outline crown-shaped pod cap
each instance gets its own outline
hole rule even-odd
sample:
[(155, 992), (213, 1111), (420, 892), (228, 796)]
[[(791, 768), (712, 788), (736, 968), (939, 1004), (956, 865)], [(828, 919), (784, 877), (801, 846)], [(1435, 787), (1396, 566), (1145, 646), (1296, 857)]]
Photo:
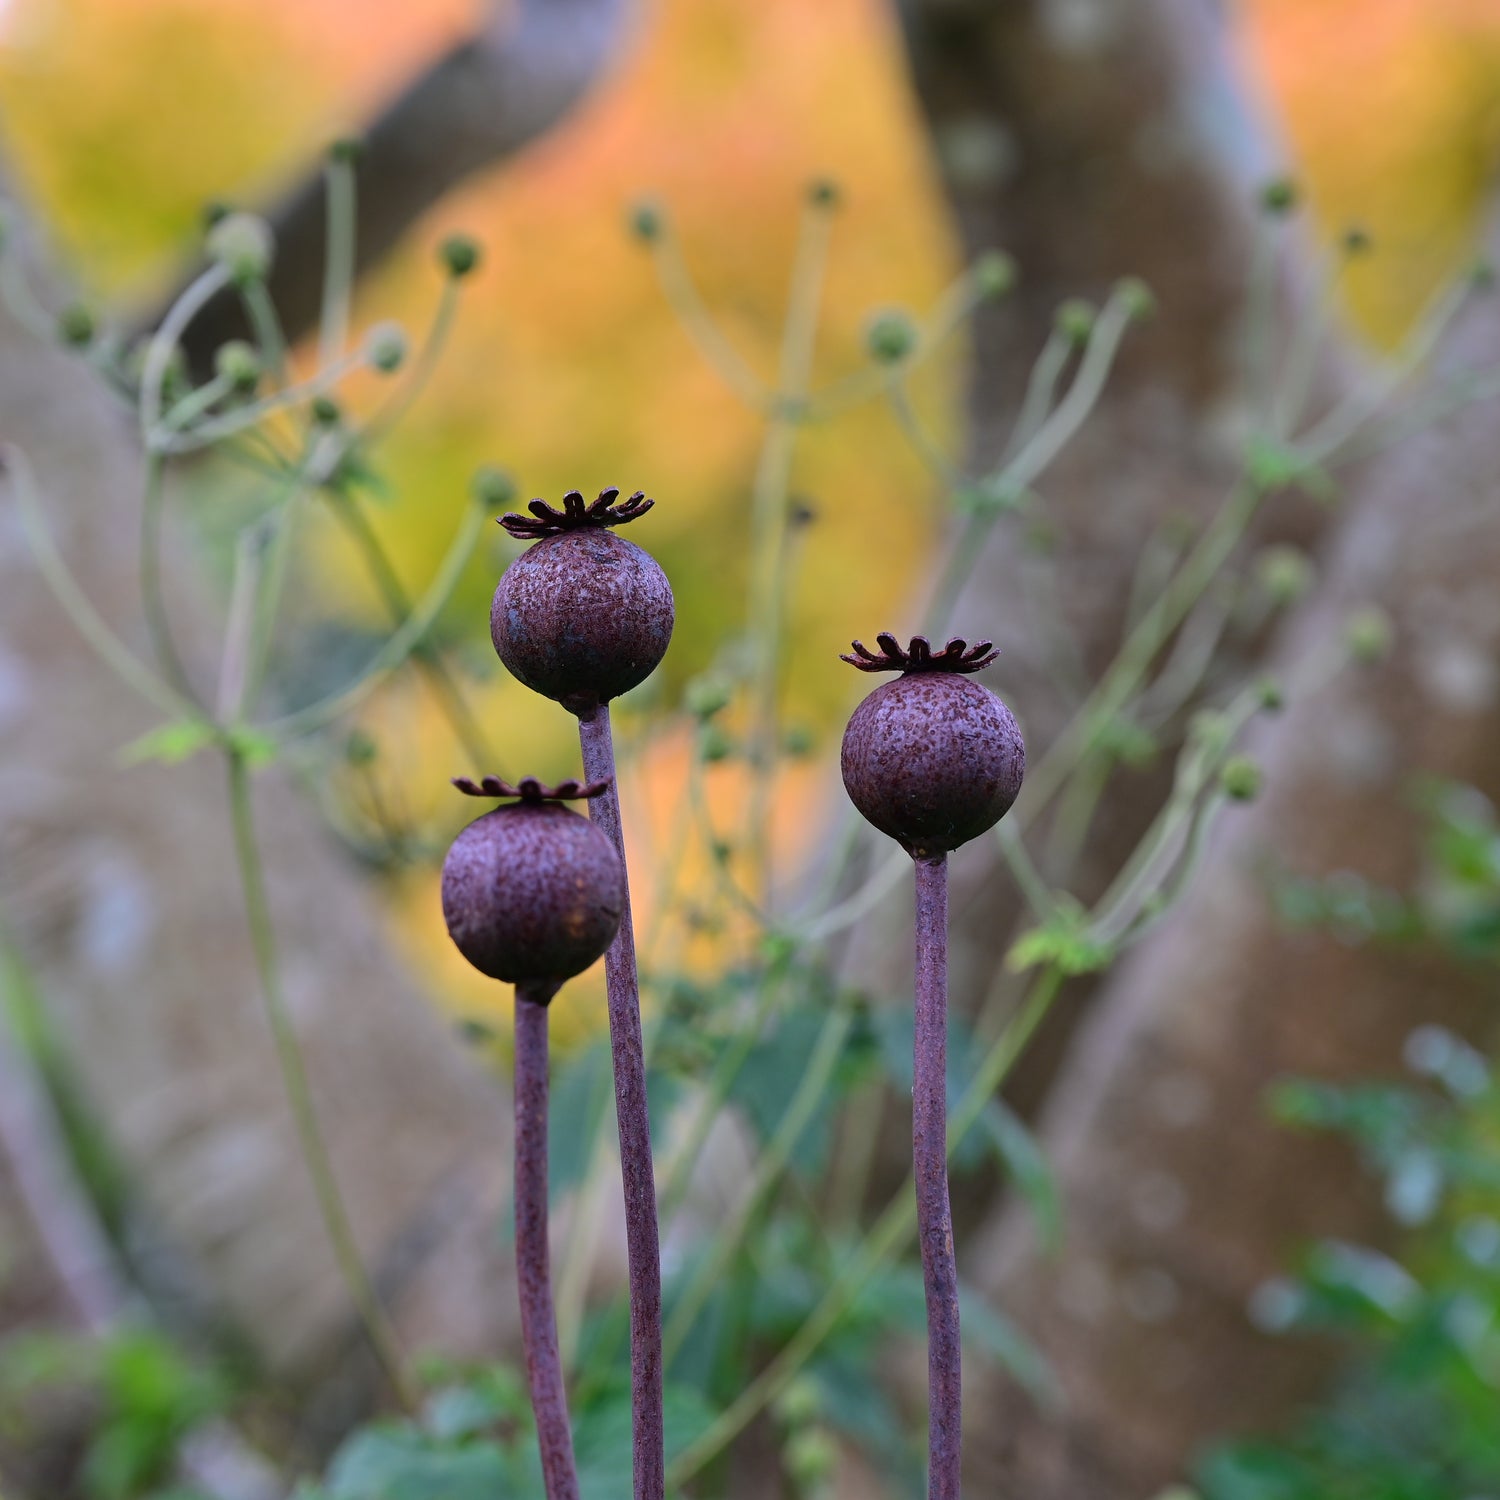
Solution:
[(604, 782), (583, 786), (571, 781), (551, 789), (528, 777), (516, 786), (486, 776), (480, 783), (462, 780), (456, 783), (467, 795), (521, 798), (477, 818), (457, 836), (444, 862), (441, 887), (443, 912), (452, 941), (475, 968), (492, 978), (510, 983), (559, 984), (585, 970), (606, 951), (618, 928), (625, 903), (625, 875), (612, 843), (597, 825), (563, 805), (563, 798), (589, 798), (604, 790)]
[(578, 491), (569, 492), (560, 510), (534, 499), (529, 515), (509, 514), (500, 522), (511, 535), (537, 543), (512, 562), (498, 583), (491, 609), (491, 637), (501, 661), (523, 684), (582, 715), (637, 686), (656, 668), (667, 650), (674, 623), (674, 600), (663, 570), (649, 554), (611, 529), (642, 516), (654, 503), (640, 493), (618, 502), (618, 490), (606, 489), (589, 505)]
[(1025, 751), (1018, 725), (1005, 703), (969, 676), (995, 658), (987, 641), (970, 649), (964, 641), (952, 640), (935, 654), (924, 637), (916, 637), (904, 651), (888, 633), (879, 636), (880, 654), (856, 643), (848, 661), (865, 671), (897, 670), (904, 675), (875, 689), (856, 709), (845, 731), (840, 764), (846, 789), (860, 814), (919, 859), (947, 853), (992, 828), (1015, 802), (1024, 775)]

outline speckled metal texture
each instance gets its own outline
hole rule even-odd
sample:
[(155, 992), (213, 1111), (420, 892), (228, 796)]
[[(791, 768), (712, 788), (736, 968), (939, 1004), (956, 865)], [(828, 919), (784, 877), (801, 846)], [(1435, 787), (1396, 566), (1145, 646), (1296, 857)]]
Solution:
[(1025, 763), (1024, 744), (1013, 714), (993, 693), (971, 679), (950, 671), (917, 672), (876, 688), (854, 711), (842, 740), (841, 767), (846, 790), (862, 816), (917, 857), (949, 852), (990, 829), (1009, 810), (1020, 790)]
[(451, 937), (469, 962), (486, 975), (505, 982), (560, 981), (582, 972), (606, 951), (618, 927), (626, 903), (623, 865), (611, 841), (594, 823), (556, 802), (522, 801), (494, 810), (464, 828), (450, 848), (442, 873), (442, 906)]
[[(634, 1500), (662, 1500), (665, 1489), (664, 1421), (659, 1234), (634, 936), (627, 888), (620, 929), (606, 956), (606, 978), (624, 1198), (630, 1299)], [(590, 816), (624, 859), (624, 839), (617, 794), (609, 708), (605, 705), (579, 717), (579, 730), (586, 777), (607, 783), (605, 791), (590, 803)]]
[(547, 1500), (578, 1500), (580, 1496), (559, 1347), (551, 1283), (548, 1235), (548, 1004), (555, 985), (518, 985), (515, 1004), (515, 1161), (514, 1190), (518, 1284), (524, 1352)]
[(660, 662), (670, 642), (674, 621), (673, 594), (664, 572), (648, 552), (606, 529), (591, 527), (545, 537), (512, 562), (500, 579), (491, 607), (491, 637), (502, 663), (525, 685), (578, 714), (615, 698), (641, 683)]
[(913, 1163), (928, 1326), (929, 1399), (929, 1500), (959, 1500), (962, 1401), (961, 1352), (958, 1288), (947, 1171), (946, 1098), (947, 944), (947, 855), (916, 860), (916, 995), (913, 1108)]

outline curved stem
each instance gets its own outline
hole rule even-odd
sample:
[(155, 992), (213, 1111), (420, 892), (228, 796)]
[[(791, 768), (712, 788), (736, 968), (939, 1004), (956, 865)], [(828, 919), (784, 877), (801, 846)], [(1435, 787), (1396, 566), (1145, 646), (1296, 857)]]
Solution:
[(162, 523), (164, 500), (164, 465), (159, 455), (148, 453), (146, 460), (146, 479), (143, 493), (139, 550), (139, 585), (148, 634), (157, 663), (171, 686), (187, 700), (196, 704), (201, 702), (190, 680), (173, 635), (161, 578)]
[(89, 594), (69, 568), (47, 528), (42, 512), (35, 476), (22, 450), (13, 444), (0, 442), (0, 478), (9, 477), (22, 530), (39, 572), (54, 597), (98, 657), (123, 682), (143, 698), (172, 716), (193, 719), (199, 716), (196, 706), (156, 675), (129, 650), (94, 607)]
[[(634, 1500), (661, 1500), (665, 1493), (661, 1321), (661, 1281), (659, 1237), (634, 936), (628, 888), (619, 930), (605, 957), (607, 994), (625, 1208), (630, 1294)], [(579, 717), (579, 732), (586, 780), (607, 782), (607, 790), (589, 803), (590, 818), (601, 826), (625, 863), (609, 709), (606, 703)]]
[(550, 1276), (548, 1229), (548, 1006), (556, 984), (517, 984), (515, 1000), (515, 1162), (514, 1185), (517, 1267), (522, 1333), (530, 1394), (536, 1425), (546, 1500), (579, 1500), (579, 1490), (559, 1347)]
[[(358, 503), (339, 490), (330, 490), (326, 499), (336, 519), (341, 523), (363, 555), (367, 569), (380, 593), (396, 627), (411, 613), (411, 600), (386, 550)], [(440, 652), (425, 641), (420, 641), (411, 654), (425, 676), (454, 733), (477, 768), (499, 763), (461, 688), (446, 665)]]
[(398, 1342), (362, 1260), (314, 1107), (303, 1053), (284, 998), (258, 840), (254, 828), (247, 762), (242, 754), (232, 749), (227, 753), (229, 804), (246, 914), (265, 1010), (304, 1162), (309, 1174), (329, 1241), (347, 1290), (376, 1355), (400, 1401), (411, 1412), (418, 1406), (417, 1395), (408, 1382)]
[(444, 608), (458, 584), (478, 538), (485, 516), (478, 507), (470, 504), (435, 578), (402, 624), (386, 640), (348, 687), (269, 724), (268, 730), (285, 739), (321, 729), (351, 709), (398, 669), (419, 645)]
[(929, 1407), (929, 1500), (958, 1500), (961, 1440), (961, 1353), (957, 1274), (947, 1173), (946, 1070), (947, 993), (947, 858), (916, 858), (916, 1001), (913, 1110), (913, 1169), (928, 1321)]

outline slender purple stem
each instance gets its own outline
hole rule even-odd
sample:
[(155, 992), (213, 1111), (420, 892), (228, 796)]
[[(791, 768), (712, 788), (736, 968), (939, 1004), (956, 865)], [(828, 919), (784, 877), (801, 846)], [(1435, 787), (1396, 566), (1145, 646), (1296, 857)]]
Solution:
[[(659, 1237), (634, 936), (628, 889), (618, 932), (606, 955), (605, 966), (624, 1195), (630, 1292), (634, 1500), (663, 1500), (665, 1485), (661, 1295)], [(591, 800), (588, 812), (612, 840), (623, 864), (625, 859), (608, 704), (604, 704), (578, 717), (585, 779), (608, 783), (605, 792)]]
[(580, 1500), (551, 1286), (548, 1235), (548, 1008), (557, 985), (518, 984), (515, 1005), (515, 1168), (514, 1185), (517, 1266), (523, 1342), (547, 1500)]
[(916, 1014), (915, 1019), (913, 1153), (920, 1243), (925, 1285), (929, 1346), (929, 1500), (959, 1500), (961, 1439), (961, 1351), (957, 1276), (947, 1173), (946, 1084), (947, 980), (947, 859), (946, 854), (916, 859)]

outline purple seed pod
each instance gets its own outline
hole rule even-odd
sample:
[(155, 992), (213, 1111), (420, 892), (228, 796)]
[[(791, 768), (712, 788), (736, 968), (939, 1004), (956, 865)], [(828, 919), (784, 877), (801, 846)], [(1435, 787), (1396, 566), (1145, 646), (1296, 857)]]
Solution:
[[(607, 836), (625, 869), (625, 847), (617, 792), (609, 702), (646, 678), (665, 654), (675, 620), (671, 588), (655, 559), (609, 529), (640, 517), (655, 503), (640, 492), (617, 504), (618, 489), (609, 488), (588, 505), (577, 490), (566, 494), (562, 511), (533, 499), (529, 516), (508, 513), (500, 522), (512, 536), (538, 543), (511, 564), (497, 586), (491, 613), (492, 640), (503, 663), (521, 681), (577, 715), (585, 773), (606, 787), (590, 810), (591, 821)], [(660, 1249), (637, 969), (627, 881), (619, 927), (605, 963), (630, 1285), (634, 1500), (663, 1500), (665, 1485)]]
[(663, 570), (649, 554), (610, 529), (639, 518), (655, 503), (639, 492), (617, 505), (618, 489), (608, 487), (589, 505), (578, 490), (567, 493), (560, 511), (537, 499), (529, 503), (530, 516), (510, 513), (499, 522), (512, 537), (538, 542), (508, 566), (496, 589), (491, 608), (491, 637), (501, 661), (520, 682), (581, 716), (637, 686), (654, 670), (666, 652), (674, 624), (673, 595)]
[(963, 640), (953, 639), (937, 654), (924, 636), (915, 636), (905, 652), (889, 632), (878, 635), (879, 654), (856, 642), (844, 660), (866, 672), (899, 671), (902, 676), (877, 688), (858, 706), (848, 724), (842, 744), (841, 767), (846, 790), (861, 815), (918, 859), (951, 851), (992, 828), (1011, 807), (1020, 791), (1025, 761), (1024, 743), (1012, 713), (992, 692), (967, 677), (996, 659), (989, 641), (970, 647)]
[(485, 975), (515, 984), (515, 1177), (516, 1260), (523, 1343), (546, 1500), (581, 1500), (550, 1277), (548, 1190), (549, 1003), (563, 982), (599, 959), (614, 938), (627, 905), (624, 867), (612, 841), (599, 826), (561, 805), (564, 800), (594, 798), (606, 792), (608, 783), (567, 781), (550, 788), (529, 777), (514, 786), (488, 775), (478, 782), (458, 777), (453, 784), (466, 795), (518, 799), (472, 822), (456, 839), (443, 866), (442, 903), (450, 934), (464, 956)]
[(442, 905), (450, 936), (471, 964), (489, 977), (517, 984), (559, 984), (586, 969), (605, 952), (617, 931), (625, 902), (625, 876), (613, 844), (596, 824), (561, 805), (563, 799), (596, 797), (606, 789), (601, 782), (585, 786), (570, 781), (551, 789), (528, 777), (515, 787), (488, 776), (479, 784), (460, 778), (454, 784), (467, 795), (518, 798), (470, 823), (455, 840), (442, 867)]
[(965, 675), (979, 670), (996, 657), (988, 640), (971, 647), (955, 638), (935, 655), (926, 637), (916, 636), (904, 652), (890, 633), (881, 633), (878, 654), (856, 641), (846, 661), (866, 672), (899, 671), (903, 676), (876, 689), (856, 708), (844, 735), (841, 760), (844, 782), (854, 804), (868, 821), (900, 843), (914, 860), (916, 890), (913, 1166), (928, 1326), (929, 1404), (928, 1500), (960, 1500), (962, 1372), (958, 1287), (947, 1171), (947, 853), (993, 827), (1016, 800), (1024, 770), (1024, 746), (1013, 715), (997, 697)]

